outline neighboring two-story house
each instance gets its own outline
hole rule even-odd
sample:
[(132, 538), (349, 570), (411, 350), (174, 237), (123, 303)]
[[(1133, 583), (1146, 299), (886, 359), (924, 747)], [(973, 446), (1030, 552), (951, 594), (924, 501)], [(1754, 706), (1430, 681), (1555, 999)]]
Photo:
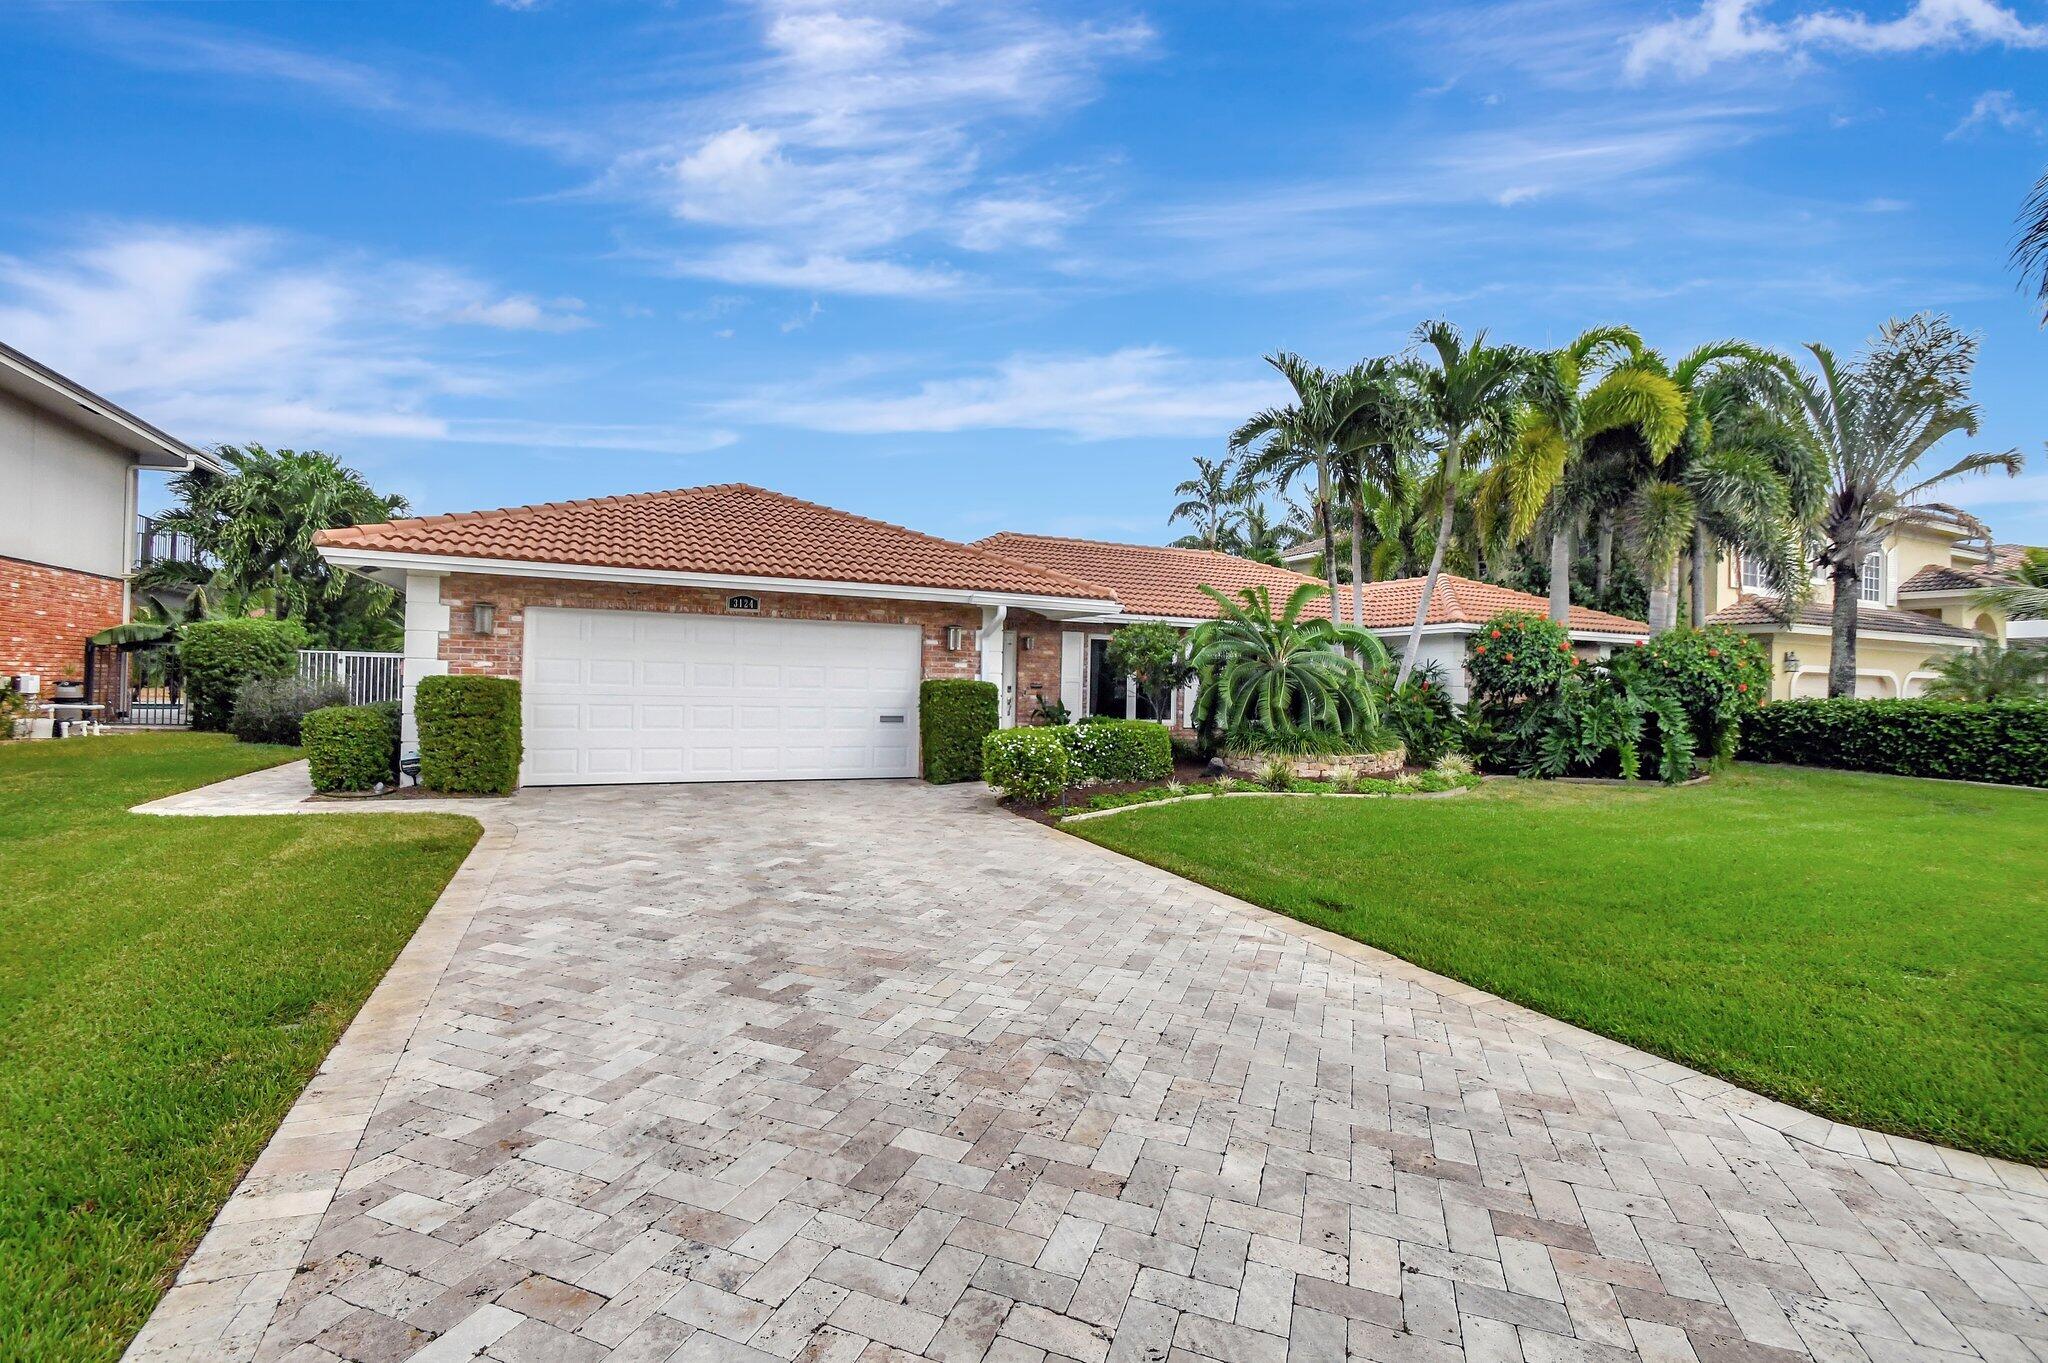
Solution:
[[(2004, 614), (1975, 605), (1974, 596), (1991, 580), (1985, 544), (1959, 515), (1938, 514), (1935, 520), (1892, 525), (1886, 532), (1882, 548), (1868, 556), (1860, 582), (1856, 693), (1863, 698), (1913, 697), (1922, 694), (1938, 659), (2007, 637)], [(1758, 637), (1770, 651), (1776, 674), (1774, 698), (1825, 697), (1831, 658), (1832, 582), (1817, 577), (1812, 598), (1788, 619), (1783, 616), (1759, 566), (1732, 552), (1724, 555), (1709, 579), (1707, 608), (1710, 621)]]
[(199, 465), (219, 469), (218, 461), (19, 352), (0, 343), (0, 677), (35, 675), (47, 691), (56, 681), (83, 678), (87, 639), (129, 619), (128, 575), (134, 565), (139, 471), (146, 468), (178, 473)]

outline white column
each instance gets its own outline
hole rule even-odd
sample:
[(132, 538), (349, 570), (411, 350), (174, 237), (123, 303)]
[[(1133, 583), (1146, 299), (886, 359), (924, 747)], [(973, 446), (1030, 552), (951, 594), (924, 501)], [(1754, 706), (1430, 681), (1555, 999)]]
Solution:
[(418, 736), (414, 699), (419, 680), (426, 676), (447, 674), (448, 667), (439, 650), (450, 624), (450, 610), (441, 600), (442, 573), (408, 572), (405, 578), (404, 651), (402, 662), (402, 701), (401, 754), (409, 758), (418, 754)]
[(979, 678), (1001, 687), (1003, 679), (1003, 637), (1007, 606), (986, 607), (982, 607), (982, 624), (976, 636), (980, 658)]

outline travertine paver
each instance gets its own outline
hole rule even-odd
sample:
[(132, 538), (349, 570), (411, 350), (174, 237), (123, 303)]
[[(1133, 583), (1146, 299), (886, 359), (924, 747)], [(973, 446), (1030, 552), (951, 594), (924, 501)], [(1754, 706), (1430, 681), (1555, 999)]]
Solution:
[[(999, 812), (975, 789), (868, 783), (531, 791), (500, 807), (451, 915), (429, 917), (417, 1027), (386, 1006), (383, 1072), (343, 1043), (362, 1082), (296, 1121), (311, 1185), (265, 1184), (280, 1233), (311, 1235), (295, 1273), (223, 1239), (138, 1342), (136, 1357), (224, 1357), (251, 1345), (263, 1359), (711, 1360), (1378, 1360), (1382, 1363), (1792, 1363), (2041, 1363), (2048, 1358), (2048, 1187), (2037, 1172), (1823, 1123)], [(368, 1119), (337, 1183), (321, 1175), (320, 1132), (349, 1143)]]

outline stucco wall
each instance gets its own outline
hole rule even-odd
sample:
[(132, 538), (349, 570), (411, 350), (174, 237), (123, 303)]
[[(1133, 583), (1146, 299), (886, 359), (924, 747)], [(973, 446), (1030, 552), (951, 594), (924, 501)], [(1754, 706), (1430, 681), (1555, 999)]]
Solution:
[[(1961, 650), (1931, 640), (1924, 643), (1904, 643), (1859, 637), (1857, 651), (1859, 694), (1867, 698), (1897, 698), (1914, 696), (1930, 671), (1926, 660), (1951, 654)], [(1831, 656), (1830, 640), (1826, 636), (1783, 633), (1756, 637), (1769, 648), (1774, 672), (1772, 695), (1776, 699), (1825, 697)], [(1788, 649), (1800, 658), (1800, 672), (1796, 677), (1785, 673), (1783, 658)]]
[(0, 556), (119, 579), (128, 571), (133, 520), (132, 487), (134, 472), (131, 456), (7, 393), (0, 393)]

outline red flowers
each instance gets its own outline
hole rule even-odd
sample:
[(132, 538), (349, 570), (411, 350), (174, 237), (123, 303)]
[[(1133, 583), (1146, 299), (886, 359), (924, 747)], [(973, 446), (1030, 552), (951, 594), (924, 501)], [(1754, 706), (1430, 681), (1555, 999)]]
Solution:
[(1582, 661), (1578, 656), (1574, 655), (1570, 661), (1570, 665), (1575, 668), (1580, 666)]
[(1647, 646), (1647, 641), (1642, 639), (1638, 639), (1635, 646), (1639, 649), (1646, 648)]
[(1488, 646), (1484, 644), (1476, 645), (1476, 652), (1479, 654), (1485, 654), (1488, 650)]
[(1490, 633), (1490, 637), (1497, 640), (1501, 637), (1501, 631), (1497, 628), (1493, 628)]
[(1560, 652), (1568, 653), (1572, 650), (1569, 641), (1561, 641), (1558, 646)]
[(1749, 689), (1747, 683), (1738, 683), (1738, 691), (1744, 693)]
[(1720, 655), (1720, 649), (1711, 646), (1707, 651), (1709, 657), (1718, 658)]
[(1506, 661), (1511, 663), (1515, 661), (1515, 656), (1513, 652), (1509, 652), (1505, 656)]

